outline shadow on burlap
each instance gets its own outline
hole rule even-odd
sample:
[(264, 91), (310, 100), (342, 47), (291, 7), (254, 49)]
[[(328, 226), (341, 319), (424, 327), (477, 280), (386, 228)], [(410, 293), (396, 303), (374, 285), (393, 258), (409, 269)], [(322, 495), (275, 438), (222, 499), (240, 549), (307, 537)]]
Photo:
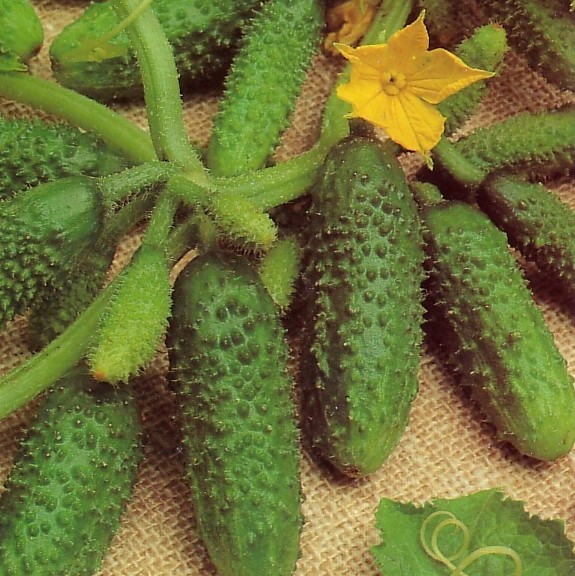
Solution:
[[(492, 430), (433, 353), (423, 350), (420, 374), (420, 393), (415, 402), (409, 425), (400, 443), (381, 470), (367, 479), (353, 481), (337, 477), (305, 452), (302, 456), (303, 511), (306, 521), (297, 576), (343, 575), (372, 576), (378, 574), (369, 550), (378, 540), (373, 515), (382, 496), (419, 503), (434, 497), (455, 497), (481, 489), (499, 487), (512, 497), (524, 500), (529, 511), (550, 518), (564, 518), (568, 535), (575, 540), (575, 454), (549, 464), (532, 462), (499, 443)], [(187, 487), (183, 479), (183, 457), (172, 397), (165, 384), (166, 359), (164, 352), (138, 381), (147, 436), (146, 453), (133, 496), (99, 576), (185, 576), (215, 574), (197, 536)], [(490, 123), (523, 110), (540, 110), (573, 100), (573, 94), (559, 91), (527, 68), (521, 57), (511, 52), (485, 103), (463, 130)], [(277, 155), (280, 161), (309, 148), (315, 137), (323, 103), (332, 86), (340, 64), (319, 54), (303, 92), (293, 122)], [(557, 294), (532, 268), (525, 269), (536, 298), (574, 375), (575, 371), (575, 306)], [(212, 117), (217, 108), (218, 92), (184, 95), (185, 116), (190, 139), (204, 146), (209, 136)], [(58, 31), (82, 11), (87, 1), (41, 0), (34, 2), (45, 24), (46, 46)], [(17, 442), (34, 408), (32, 404), (0, 423), (0, 479), (6, 477)], [(0, 369), (3, 373), (27, 357), (25, 342), (25, 319), (19, 317), (0, 335)], [(116, 105), (117, 109), (140, 125), (146, 128), (145, 111), (141, 103)], [(484, 22), (469, 0), (462, 2), (461, 22), (468, 27)], [(567, 203), (575, 204), (574, 180), (565, 180), (551, 184)], [(45, 48), (33, 64), (32, 73), (48, 78), (50, 72)], [(27, 115), (33, 112), (10, 102), (0, 101), (0, 112), (5, 115)], [(138, 244), (138, 236), (126, 239), (118, 256), (121, 264)], [(407, 154), (401, 159), (409, 175), (421, 164), (418, 158)]]

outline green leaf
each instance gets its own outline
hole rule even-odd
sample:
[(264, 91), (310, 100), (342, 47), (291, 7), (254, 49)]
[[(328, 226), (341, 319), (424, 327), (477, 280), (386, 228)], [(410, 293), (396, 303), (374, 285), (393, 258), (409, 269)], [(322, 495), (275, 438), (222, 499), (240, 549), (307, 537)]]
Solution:
[[(545, 520), (527, 513), (522, 502), (507, 498), (503, 492), (492, 488), (455, 499), (437, 499), (418, 507), (410, 503), (405, 504), (389, 499), (381, 499), (375, 519), (383, 541), (372, 549), (378, 566), (384, 576), (411, 576), (415, 575), (436, 576), (571, 576), (575, 573), (575, 555), (572, 542), (565, 537), (564, 524), (562, 520)], [(435, 548), (432, 540), (435, 536)]]
[(2, 47), (0, 45), (0, 71), (5, 72), (23, 72), (27, 70), (27, 66), (21, 62), (21, 61), (17, 56), (10, 52), (3, 51)]

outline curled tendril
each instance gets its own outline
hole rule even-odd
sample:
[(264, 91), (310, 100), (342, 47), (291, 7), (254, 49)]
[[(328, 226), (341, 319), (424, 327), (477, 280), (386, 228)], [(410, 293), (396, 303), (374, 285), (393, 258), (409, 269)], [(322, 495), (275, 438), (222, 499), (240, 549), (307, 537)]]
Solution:
[[(489, 555), (501, 555), (509, 557), (514, 563), (515, 570), (513, 576), (522, 576), (522, 564), (521, 559), (515, 550), (506, 546), (485, 546), (468, 553), (469, 544), (471, 539), (468, 527), (451, 513), (446, 511), (437, 511), (427, 516), (422, 525), (420, 531), (420, 541), (425, 552), (433, 559), (442, 563), (450, 569), (452, 576), (468, 576), (463, 570), (480, 558)], [(458, 549), (452, 554), (447, 556), (440, 550), (438, 541), (441, 531), (450, 526), (452, 526), (460, 531), (462, 540)], [(432, 521), (442, 516), (446, 518), (436, 524), (431, 533), (430, 539), (428, 541), (428, 527)]]
[(93, 62), (100, 62), (104, 60), (125, 55), (129, 49), (126, 44), (115, 44), (109, 41), (118, 35), (134, 22), (150, 5), (153, 0), (142, 0), (140, 4), (125, 18), (118, 23), (115, 27), (106, 34), (99, 38), (87, 40), (76, 48), (67, 53), (61, 60), (69, 63), (90, 61)]

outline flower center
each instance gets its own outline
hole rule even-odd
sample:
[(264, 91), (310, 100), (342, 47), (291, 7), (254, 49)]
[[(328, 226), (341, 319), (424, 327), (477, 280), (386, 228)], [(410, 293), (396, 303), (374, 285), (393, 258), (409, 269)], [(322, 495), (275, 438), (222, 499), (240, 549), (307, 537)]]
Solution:
[(381, 81), (381, 86), (384, 92), (389, 95), (398, 95), (401, 90), (406, 86), (406, 79), (404, 74), (392, 69), (393, 70), (386, 71), (382, 73), (380, 83)]

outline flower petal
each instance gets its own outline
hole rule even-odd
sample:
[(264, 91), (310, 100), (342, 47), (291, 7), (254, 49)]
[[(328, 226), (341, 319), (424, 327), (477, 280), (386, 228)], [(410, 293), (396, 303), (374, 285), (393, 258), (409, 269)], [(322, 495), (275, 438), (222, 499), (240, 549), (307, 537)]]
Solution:
[(380, 116), (379, 126), (384, 129), (391, 139), (406, 149), (418, 152), (427, 158), (430, 151), (439, 141), (443, 132), (445, 119), (434, 107), (412, 94), (407, 90), (403, 90), (398, 96), (390, 97), (387, 107)]
[(367, 69), (371, 70), (371, 74), (375, 75), (379, 78), (382, 69), (388, 69), (392, 64), (392, 57), (388, 45), (384, 44), (378, 45), (366, 45), (355, 48), (342, 44), (336, 43), (334, 45), (343, 56), (353, 64), (353, 69), (361, 69), (363, 73), (368, 74)]
[(387, 44), (394, 60), (394, 67), (399, 70), (403, 71), (404, 65), (408, 64), (415, 57), (426, 52), (429, 46), (429, 38), (427, 30), (424, 23), (424, 11), (422, 11), (419, 16), (414, 22), (393, 34), (389, 39)]
[(491, 77), (493, 73), (469, 67), (459, 58), (453, 54), (443, 49), (435, 49), (419, 56), (416, 60), (412, 61), (406, 76), (409, 88), (415, 95), (432, 104), (436, 104), (464, 88), (477, 81)]

